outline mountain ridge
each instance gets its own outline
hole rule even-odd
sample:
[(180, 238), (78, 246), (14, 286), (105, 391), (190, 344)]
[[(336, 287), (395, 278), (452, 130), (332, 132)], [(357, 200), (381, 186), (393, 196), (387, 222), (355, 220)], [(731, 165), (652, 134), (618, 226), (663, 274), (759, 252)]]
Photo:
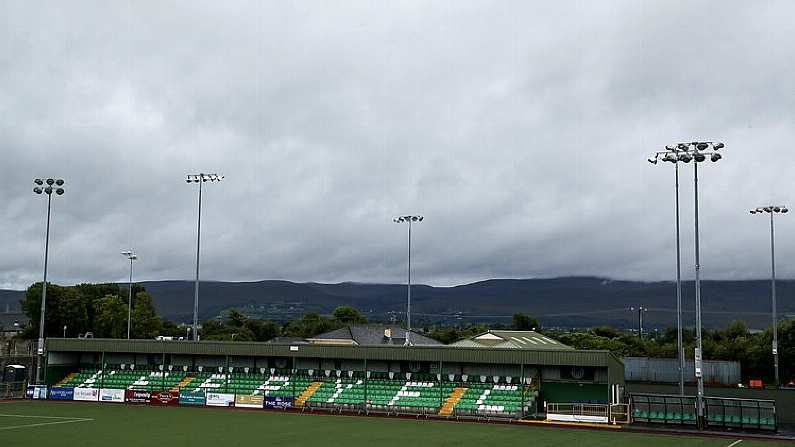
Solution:
[[(643, 315), (647, 327), (661, 329), (675, 325), (675, 281), (634, 281), (586, 276), (567, 277), (519, 279), (506, 278), (489, 279), (453, 286), (412, 285), (412, 319), (417, 325), (441, 322), (449, 324), (484, 323), (510, 323), (511, 313), (522, 312), (536, 316), (544, 326), (577, 327), (610, 324), (619, 327), (636, 327), (638, 313), (629, 311), (630, 307), (642, 306), (651, 309)], [(200, 285), (200, 319), (212, 318), (231, 308), (238, 308), (256, 317), (284, 320), (297, 317), (306, 312), (330, 313), (337, 305), (350, 305), (359, 309), (372, 321), (385, 321), (394, 316), (402, 320), (406, 304), (406, 284), (344, 282), (336, 283), (299, 282), (267, 280), (230, 282), (222, 281), (202, 281)], [(702, 304), (705, 326), (709, 328), (723, 327), (732, 320), (741, 319), (753, 328), (764, 328), (770, 325), (770, 280), (704, 280), (702, 284)], [(192, 319), (194, 282), (187, 280), (141, 281), (151, 295), (158, 313), (172, 320), (186, 322)], [(795, 314), (795, 280), (778, 280), (779, 315)], [(685, 325), (693, 325), (694, 281), (683, 281), (683, 304)], [(5, 303), (23, 298), (24, 291), (0, 291), (0, 311), (5, 310)]]

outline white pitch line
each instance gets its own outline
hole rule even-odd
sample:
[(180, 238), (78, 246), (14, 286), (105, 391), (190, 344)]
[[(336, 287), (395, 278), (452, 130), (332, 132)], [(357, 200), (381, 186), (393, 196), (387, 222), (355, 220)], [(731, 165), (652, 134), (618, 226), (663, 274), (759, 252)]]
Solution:
[(0, 414), (0, 417), (8, 417), (31, 418), (54, 419), (85, 419), (87, 418), (65, 417), (51, 416), (31, 415), (9, 414)]
[(736, 440), (736, 441), (728, 445), (727, 447), (733, 447), (737, 445), (743, 441), (741, 440)]
[(79, 422), (93, 421), (93, 419), (73, 419), (71, 420), (57, 421), (20, 425), (14, 426), (0, 427), (0, 430), (9, 430), (23, 428), (37, 427), (44, 426), (60, 424), (65, 424)]

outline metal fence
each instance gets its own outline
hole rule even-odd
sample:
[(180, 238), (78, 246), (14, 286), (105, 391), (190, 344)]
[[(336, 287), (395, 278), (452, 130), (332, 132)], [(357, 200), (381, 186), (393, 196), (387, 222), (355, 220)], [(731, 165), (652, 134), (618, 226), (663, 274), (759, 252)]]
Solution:
[(18, 382), (0, 382), (0, 400), (21, 399), (25, 398), (25, 395), (27, 386), (27, 382), (23, 381)]
[[(679, 383), (678, 359), (639, 357), (624, 357), (624, 364), (625, 381), (667, 383)], [(741, 383), (741, 366), (739, 362), (706, 360), (703, 365), (702, 373), (706, 384), (726, 385), (730, 386)], [(694, 364), (692, 360), (685, 360), (685, 383), (696, 383)]]

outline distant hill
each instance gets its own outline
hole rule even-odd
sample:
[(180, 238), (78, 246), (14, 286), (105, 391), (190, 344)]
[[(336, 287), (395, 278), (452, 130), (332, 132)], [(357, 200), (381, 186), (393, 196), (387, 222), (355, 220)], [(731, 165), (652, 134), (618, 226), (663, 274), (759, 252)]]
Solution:
[(21, 311), (20, 301), (24, 296), (25, 291), (8, 290), (4, 290), (0, 289), (0, 314), (8, 311), (13, 312), (17, 312)]
[[(619, 327), (636, 327), (638, 314), (626, 310), (632, 306), (643, 306), (651, 309), (643, 316), (647, 327), (661, 329), (675, 325), (675, 284), (671, 282), (650, 282), (620, 281), (589, 277), (563, 277), (550, 279), (495, 279), (452, 287), (436, 287), (417, 285), (412, 288), (412, 314), (415, 325), (437, 322), (456, 324), (477, 323), (509, 323), (513, 312), (525, 312), (537, 317), (544, 326), (581, 327), (609, 324)], [(253, 316), (281, 320), (297, 317), (308, 311), (330, 313), (337, 305), (350, 305), (362, 310), (372, 321), (387, 321), (394, 311), (399, 319), (405, 318), (406, 285), (349, 283), (328, 284), (267, 280), (252, 282), (202, 282), (200, 288), (200, 319), (213, 318), (225, 310), (238, 308)], [(770, 325), (769, 282), (764, 280), (747, 281), (702, 281), (702, 292), (705, 327), (723, 327), (732, 320), (744, 320), (751, 328), (764, 328)], [(153, 281), (141, 283), (151, 293), (159, 313), (169, 319), (186, 322), (192, 319), (193, 281)], [(779, 310), (781, 315), (795, 315), (795, 281), (783, 280), (778, 282)], [(694, 285), (691, 281), (683, 284), (683, 297), (686, 325), (693, 325)], [(19, 300), (24, 292), (0, 291), (0, 311), (4, 310), (4, 300)]]
[[(466, 322), (508, 323), (513, 312), (525, 312), (538, 317), (544, 326), (579, 327), (609, 324), (621, 327), (635, 327), (638, 317), (627, 308), (641, 305), (650, 309), (644, 316), (647, 326), (662, 328), (675, 325), (675, 284), (671, 282), (649, 282), (619, 281), (587, 277), (563, 277), (551, 279), (495, 279), (452, 287), (436, 287), (417, 285), (412, 288), (412, 309), (414, 322)], [(200, 288), (201, 318), (211, 318), (225, 309), (234, 307), (264, 318), (282, 319), (295, 317), (307, 311), (330, 313), (337, 305), (351, 305), (366, 313), (371, 320), (387, 320), (393, 311), (402, 319), (405, 311), (406, 285), (347, 283), (332, 284), (296, 283), (285, 281), (236, 282), (202, 282)], [(770, 315), (769, 282), (762, 280), (750, 281), (702, 281), (702, 295), (705, 327), (723, 327), (732, 320), (741, 319), (754, 329), (769, 326)], [(193, 297), (193, 283), (189, 281), (163, 281), (143, 283), (154, 297), (157, 310), (167, 317), (182, 321), (191, 320)], [(795, 314), (795, 281), (778, 281), (779, 313)], [(683, 298), (686, 324), (693, 324), (694, 285), (691, 281), (683, 283)]]

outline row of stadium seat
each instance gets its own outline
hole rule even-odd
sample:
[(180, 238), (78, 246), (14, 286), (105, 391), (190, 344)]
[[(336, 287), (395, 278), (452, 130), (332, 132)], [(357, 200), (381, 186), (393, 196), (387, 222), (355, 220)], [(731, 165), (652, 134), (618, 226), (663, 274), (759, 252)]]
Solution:
[(189, 391), (216, 391), (240, 394), (285, 397), (300, 397), (314, 383), (318, 384), (313, 392), (306, 392), (306, 407), (322, 407), (343, 408), (361, 406), (366, 402), (369, 408), (381, 410), (438, 412), (456, 389), (464, 390), (459, 399), (451, 403), (452, 413), (466, 415), (493, 415), (510, 416), (521, 413), (523, 400), (527, 409), (532, 408), (536, 393), (529, 393), (530, 389), (511, 384), (435, 382), (429, 374), (422, 380), (392, 380), (384, 378), (312, 377), (305, 374), (288, 375), (284, 374), (265, 375), (259, 374), (173, 371), (89, 370), (84, 369), (70, 376), (59, 384), (68, 387), (110, 388), (147, 390), (154, 389), (183, 389)]
[[(633, 414), (634, 418), (641, 422), (674, 423), (691, 423), (695, 424), (696, 419), (696, 415), (692, 413), (666, 412), (664, 411), (648, 411), (636, 409)], [(762, 417), (733, 415), (709, 414), (706, 419), (708, 423), (744, 425), (755, 426), (759, 425), (766, 426), (771, 426), (775, 425), (775, 421), (773, 417)]]
[(186, 376), (181, 372), (139, 371), (129, 371), (111, 370), (109, 371), (97, 370), (91, 371), (81, 371), (62, 381), (60, 385), (66, 387), (95, 388), (136, 389), (149, 389), (153, 387), (166, 388), (170, 388), (175, 386)]

